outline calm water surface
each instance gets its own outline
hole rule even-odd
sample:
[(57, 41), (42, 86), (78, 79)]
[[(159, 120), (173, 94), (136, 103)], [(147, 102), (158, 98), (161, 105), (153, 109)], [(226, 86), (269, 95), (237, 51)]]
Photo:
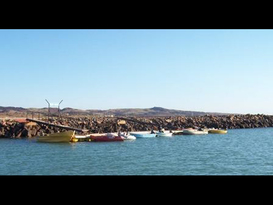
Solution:
[(175, 136), (171, 138), (158, 138), (136, 139), (135, 141), (94, 143), (89, 142), (69, 143), (37, 143), (35, 139), (30, 140), (24, 139), (20, 140), (4, 139), (0, 139), (0, 175), (273, 175), (273, 128), (260, 128), (258, 129), (245, 129), (229, 130), (227, 135), (222, 135), (212, 134), (196, 136)]

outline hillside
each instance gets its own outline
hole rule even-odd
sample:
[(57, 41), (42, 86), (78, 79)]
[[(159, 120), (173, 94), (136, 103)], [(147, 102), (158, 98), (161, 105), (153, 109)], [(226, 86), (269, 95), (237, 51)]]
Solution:
[[(164, 108), (160, 107), (154, 107), (152, 108), (140, 108), (128, 109), (130, 108), (124, 109), (119, 109), (97, 110), (85, 110), (70, 108), (65, 108), (60, 111), (62, 115), (71, 116), (81, 116), (92, 115), (113, 116), (131, 116), (142, 117), (165, 116), (192, 116), (215, 115), (227, 115), (227, 113), (206, 112), (196, 111), (188, 111), (169, 109)], [(3, 116), (23, 116), (28, 114), (33, 113), (47, 114), (48, 110), (47, 108), (33, 108), (11, 107), (4, 107), (0, 106), (0, 115)], [(59, 111), (55, 108), (51, 109), (51, 113), (56, 113)]]
[(223, 115), (223, 113), (213, 113), (194, 111), (184, 111), (180, 110), (168, 109), (160, 107), (152, 107), (154, 108), (150, 108), (136, 109), (138, 108), (132, 109), (112, 109), (96, 112), (98, 111), (92, 110), (94, 111), (89, 110), (89, 113), (98, 114), (110, 115), (119, 116), (137, 116), (141, 117), (156, 116), (200, 116), (208, 114), (221, 115)]

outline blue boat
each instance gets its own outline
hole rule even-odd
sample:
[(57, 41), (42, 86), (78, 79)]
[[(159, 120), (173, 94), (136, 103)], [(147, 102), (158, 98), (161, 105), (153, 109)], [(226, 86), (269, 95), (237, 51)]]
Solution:
[(137, 138), (147, 138), (156, 137), (156, 133), (152, 134), (151, 132), (130, 132), (130, 135), (132, 135), (136, 137)]

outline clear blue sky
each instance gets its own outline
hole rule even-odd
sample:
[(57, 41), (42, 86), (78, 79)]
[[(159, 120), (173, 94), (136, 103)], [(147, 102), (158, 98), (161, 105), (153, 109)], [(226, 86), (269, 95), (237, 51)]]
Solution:
[(64, 100), (60, 107), (70, 107), (82, 109), (146, 108), (157, 106), (172, 109), (214, 112), (254, 113), (273, 114), (273, 30), (0, 30), (0, 65), (1, 87), (0, 106), (41, 107), (47, 107), (45, 98), (54, 103)]

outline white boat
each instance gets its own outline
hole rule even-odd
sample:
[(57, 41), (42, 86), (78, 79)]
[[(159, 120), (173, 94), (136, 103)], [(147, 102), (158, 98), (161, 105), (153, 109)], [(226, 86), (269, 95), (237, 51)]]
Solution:
[(80, 142), (87, 142), (85, 141), (90, 142), (91, 141), (90, 136), (91, 135), (75, 135), (75, 139), (77, 139), (79, 143)]
[(158, 132), (156, 133), (156, 137), (172, 137), (173, 133), (172, 132), (163, 130), (162, 132)]
[(124, 133), (120, 133), (120, 135), (123, 140), (134, 140), (137, 138), (135, 136), (131, 135), (128, 133), (122, 132)]
[(130, 135), (132, 135), (136, 137), (137, 138), (151, 138), (156, 137), (156, 133), (152, 133), (149, 131), (140, 131), (138, 132), (130, 132)]
[(173, 135), (182, 135), (183, 134), (183, 130), (176, 130), (172, 131), (173, 133)]
[(131, 135), (126, 135), (122, 136), (121, 134), (121, 137), (125, 140), (134, 140), (137, 138), (135, 136)]
[(183, 131), (183, 135), (201, 135), (208, 134), (208, 131), (207, 130), (203, 130), (191, 129), (186, 129), (184, 130)]
[(91, 136), (89, 135), (75, 135), (75, 138), (78, 139), (85, 139)]
[(156, 137), (172, 137), (172, 133), (157, 133)]

